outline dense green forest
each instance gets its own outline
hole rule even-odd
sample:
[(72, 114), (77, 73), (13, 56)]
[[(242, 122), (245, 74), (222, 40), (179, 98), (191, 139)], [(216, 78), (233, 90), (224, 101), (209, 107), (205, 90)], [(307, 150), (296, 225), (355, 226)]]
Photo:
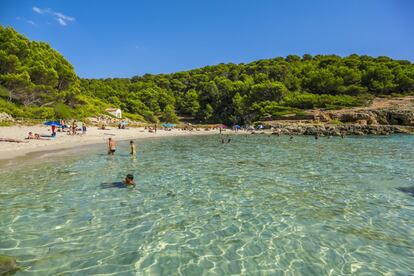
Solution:
[(375, 96), (411, 95), (414, 91), (414, 64), (409, 61), (388, 58), (352, 55), (345, 57), (333, 55), (300, 56), (290, 55), (285, 58), (264, 59), (246, 64), (223, 64), (170, 74), (136, 76), (131, 78), (91, 79), (82, 79), (77, 77), (72, 65), (46, 43), (30, 41), (11, 28), (0, 27), (0, 112), (6, 112), (16, 117), (43, 118), (47, 119), (72, 117), (79, 118), (101, 114), (108, 107), (120, 107), (124, 112), (125, 116), (136, 120), (152, 122), (162, 121), (169, 122), (176, 122), (180, 116), (190, 117), (199, 122), (243, 123), (266, 119), (287, 114), (302, 114), (304, 109), (323, 108), (329, 109), (365, 105)]

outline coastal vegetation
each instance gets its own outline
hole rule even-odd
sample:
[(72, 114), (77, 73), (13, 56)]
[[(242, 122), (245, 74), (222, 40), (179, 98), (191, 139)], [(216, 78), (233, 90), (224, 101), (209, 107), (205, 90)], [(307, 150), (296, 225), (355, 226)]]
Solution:
[(83, 118), (104, 113), (107, 107), (118, 107), (124, 111), (124, 116), (138, 121), (157, 122), (177, 122), (180, 116), (190, 118), (198, 122), (231, 123), (243, 124), (289, 114), (301, 115), (304, 109), (322, 108), (333, 109), (366, 105), (376, 96), (397, 96), (414, 94), (414, 63), (404, 60), (394, 60), (388, 57), (373, 57), (355, 54), (345, 57), (333, 55), (319, 55), (313, 56), (306, 54), (301, 57), (294, 55), (260, 60), (245, 64), (220, 64), (182, 72), (155, 75), (147, 74), (130, 78), (86, 79), (77, 76), (72, 65), (59, 53), (46, 43), (31, 41), (11, 28), (0, 27), (0, 112), (5, 112), (15, 117), (47, 119), (62, 118)]

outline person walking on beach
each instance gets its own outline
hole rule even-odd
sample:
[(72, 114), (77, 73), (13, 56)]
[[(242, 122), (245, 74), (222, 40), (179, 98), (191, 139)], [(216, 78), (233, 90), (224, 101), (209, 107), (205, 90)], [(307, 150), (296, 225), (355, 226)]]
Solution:
[(136, 153), (136, 146), (132, 140), (130, 142), (130, 146), (131, 150), (130, 153), (131, 155), (135, 155)]
[(108, 138), (108, 155), (114, 155), (114, 154), (116, 150), (116, 143), (112, 138)]

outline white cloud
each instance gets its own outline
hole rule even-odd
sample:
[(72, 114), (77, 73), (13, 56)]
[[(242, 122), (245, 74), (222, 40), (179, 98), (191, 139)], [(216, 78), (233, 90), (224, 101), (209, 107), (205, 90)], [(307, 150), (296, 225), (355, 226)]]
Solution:
[(49, 14), (54, 17), (59, 24), (66, 27), (69, 22), (74, 22), (76, 19), (73, 17), (65, 15), (59, 12), (56, 12), (49, 8), (45, 9), (42, 9), (34, 6), (32, 9), (35, 12), (39, 14)]
[(34, 12), (41, 14), (49, 12), (49, 9), (41, 9), (37, 7), (34, 7), (32, 8)]
[(20, 17), (16, 17), (16, 20), (23, 21), (31, 25), (36, 26), (38, 25), (34, 22), (35, 21), (30, 20)]
[(56, 19), (60, 25), (65, 26), (68, 24), (61, 18), (58, 18)]

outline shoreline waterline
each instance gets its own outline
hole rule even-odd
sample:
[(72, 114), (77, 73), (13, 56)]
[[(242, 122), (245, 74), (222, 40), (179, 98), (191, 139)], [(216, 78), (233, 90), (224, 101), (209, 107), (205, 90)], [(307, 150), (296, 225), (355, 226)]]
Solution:
[(171, 130), (171, 131), (160, 130), (156, 133), (150, 133), (142, 128), (131, 128), (127, 130), (121, 130), (113, 128), (105, 131), (97, 130), (97, 128), (91, 128), (85, 136), (71, 136), (59, 132), (56, 139), (46, 141), (38, 140), (25, 140), (21, 138), (30, 131), (47, 132), (47, 127), (33, 126), (15, 127), (0, 127), (0, 137), (6, 137), (16, 139), (20, 139), (27, 143), (22, 143), (4, 142), (0, 143), (0, 167), (12, 160), (23, 159), (28, 157), (35, 153), (53, 152), (54, 151), (77, 149), (82, 146), (88, 146), (106, 143), (107, 139), (111, 137), (120, 142), (122, 141), (144, 139), (170, 137), (187, 136), (210, 135), (218, 134), (218, 131), (207, 131), (203, 130), (190, 132), (186, 131)]

